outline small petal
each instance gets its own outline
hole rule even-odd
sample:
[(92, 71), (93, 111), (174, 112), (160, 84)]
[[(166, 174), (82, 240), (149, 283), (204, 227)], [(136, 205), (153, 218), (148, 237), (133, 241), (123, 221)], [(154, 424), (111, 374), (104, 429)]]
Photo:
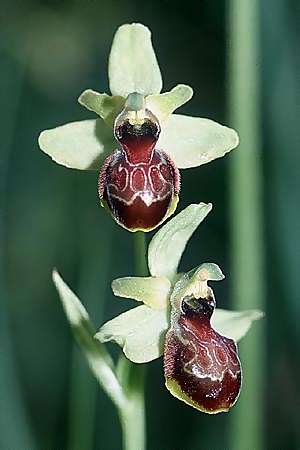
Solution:
[(167, 278), (161, 277), (125, 277), (117, 279), (112, 282), (112, 288), (114, 295), (126, 298), (130, 298), (142, 302), (150, 307), (154, 309), (162, 309), (167, 307), (171, 287), (171, 283)]
[(232, 339), (237, 342), (246, 335), (249, 330), (251, 326), (253, 321), (260, 319), (264, 316), (263, 312), (258, 310), (237, 311), (233, 311), (221, 309), (217, 308), (213, 314), (211, 323), (213, 328), (221, 334), (227, 337)]
[(109, 59), (109, 78), (110, 90), (113, 95), (125, 97), (131, 93), (136, 92), (145, 95), (160, 93), (162, 86), (162, 80), (160, 71), (151, 41), (151, 34), (148, 28), (141, 24), (134, 23), (121, 26), (117, 31), (114, 37)]
[(69, 168), (73, 168), (83, 170), (99, 170), (106, 156), (116, 148), (116, 144), (111, 131), (101, 118), (96, 120), (88, 120), (69, 123), (55, 128), (43, 131), (39, 137), (39, 147), (56, 162)]
[(175, 279), (179, 262), (189, 239), (198, 226), (204, 219), (212, 209), (212, 204), (199, 203), (201, 204), (191, 204), (173, 218), (158, 231), (150, 242), (148, 252), (148, 263), (150, 272), (152, 276), (159, 276), (168, 278), (172, 283)]
[(133, 362), (138, 363), (144, 363), (149, 362), (159, 357), (163, 354), (164, 338), (169, 325), (167, 309), (161, 310), (155, 310), (144, 305), (132, 309), (107, 322), (103, 325), (95, 336), (100, 342), (114, 341), (123, 348), (124, 355)]
[(173, 114), (167, 119), (162, 128), (161, 134), (157, 146), (168, 153), (178, 168), (185, 168), (196, 167), (223, 156), (238, 145), (239, 141), (237, 133), (232, 129), (221, 125), (209, 119)]
[(116, 117), (121, 111), (124, 108), (125, 100), (123, 97), (117, 96), (110, 96), (105, 93), (99, 93), (90, 89), (86, 89), (78, 98), (78, 102), (89, 110), (94, 112), (100, 116), (110, 127), (112, 127)]
[(178, 108), (190, 100), (193, 95), (193, 90), (189, 85), (180, 84), (173, 88), (170, 92), (166, 92), (162, 94), (151, 95), (146, 98), (146, 106), (158, 119), (161, 124), (164, 121)]

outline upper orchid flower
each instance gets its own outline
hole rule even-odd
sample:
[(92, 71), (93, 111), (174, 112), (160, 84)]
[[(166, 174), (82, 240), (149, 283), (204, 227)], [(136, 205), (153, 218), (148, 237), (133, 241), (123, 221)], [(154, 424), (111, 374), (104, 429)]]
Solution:
[(161, 94), (162, 80), (160, 71), (152, 45), (150, 30), (141, 24), (122, 25), (115, 34), (109, 59), (109, 81), (111, 96), (88, 89), (80, 95), (79, 102), (88, 109), (98, 114), (101, 118), (70, 123), (41, 133), (39, 140), (40, 148), (58, 163), (67, 167), (85, 170), (100, 170), (99, 183), (99, 194), (102, 205), (107, 206), (117, 222), (130, 231), (149, 231), (164, 221), (176, 208), (180, 186), (179, 169), (199, 166), (224, 155), (239, 144), (237, 132), (208, 119), (191, 117), (172, 113), (179, 107), (188, 101), (193, 95), (193, 89), (187, 85), (179, 84), (170, 91)]

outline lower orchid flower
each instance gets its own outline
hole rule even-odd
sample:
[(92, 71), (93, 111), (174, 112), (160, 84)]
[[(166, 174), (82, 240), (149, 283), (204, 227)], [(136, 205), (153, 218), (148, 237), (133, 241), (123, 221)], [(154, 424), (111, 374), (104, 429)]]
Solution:
[(238, 354), (237, 343), (248, 331), (253, 321), (263, 316), (259, 310), (250, 310), (242, 312), (222, 310), (217, 308), (213, 291), (207, 282), (222, 280), (224, 276), (217, 264), (205, 263), (184, 274), (177, 274), (178, 265), (187, 243), (193, 233), (212, 208), (211, 204), (188, 205), (188, 207), (172, 219), (157, 232), (150, 243), (148, 251), (148, 263), (151, 277), (127, 277), (114, 280), (112, 284), (113, 291), (116, 296), (130, 298), (145, 304), (134, 308), (105, 323), (95, 337), (101, 342), (113, 341), (121, 346), (126, 357), (134, 363), (146, 363), (164, 355), (164, 370), (166, 386), (173, 395), (188, 404), (201, 411), (212, 414), (229, 410), (237, 400), (241, 387), (242, 373)]

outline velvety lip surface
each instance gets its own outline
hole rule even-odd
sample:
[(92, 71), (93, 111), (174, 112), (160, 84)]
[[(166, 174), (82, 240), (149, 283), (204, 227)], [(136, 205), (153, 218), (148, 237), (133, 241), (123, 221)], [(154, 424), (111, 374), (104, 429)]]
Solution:
[(210, 319), (213, 308), (209, 307), (206, 299), (198, 299), (199, 305), (206, 301), (206, 306), (195, 309), (185, 306), (177, 321), (168, 332), (166, 337), (164, 367), (167, 386), (174, 395), (182, 399), (199, 410), (212, 413), (226, 411), (236, 402), (241, 386), (241, 369), (235, 342), (219, 334), (211, 327)]
[(164, 152), (152, 149), (149, 162), (132, 163), (129, 161), (127, 153), (123, 150), (118, 150), (108, 158), (100, 173), (99, 182), (99, 195), (106, 203), (115, 219), (123, 226), (128, 229), (143, 229), (145, 230), (153, 228), (161, 222), (167, 214), (172, 204), (174, 196), (178, 194), (179, 188), (179, 172)]

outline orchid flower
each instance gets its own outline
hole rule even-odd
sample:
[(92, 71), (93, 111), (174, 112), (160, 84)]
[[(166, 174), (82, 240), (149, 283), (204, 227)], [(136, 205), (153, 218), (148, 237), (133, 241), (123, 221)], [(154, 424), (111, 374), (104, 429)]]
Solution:
[(180, 83), (170, 91), (162, 93), (162, 77), (152, 45), (150, 30), (141, 24), (132, 23), (121, 26), (115, 34), (109, 58), (108, 76), (111, 95), (96, 92), (90, 89), (84, 91), (79, 98), (79, 103), (99, 116), (95, 119), (73, 122), (42, 132), (39, 138), (39, 147), (56, 162), (69, 168), (100, 171), (98, 189), (101, 205), (108, 209), (118, 224), (131, 231), (150, 231), (159, 225), (175, 211), (180, 190), (180, 177), (179, 170), (199, 166), (223, 156), (238, 145), (238, 136), (235, 131), (208, 119), (175, 114), (175, 110), (191, 99), (193, 92), (192, 88)]
[(112, 286), (114, 294), (119, 297), (130, 298), (144, 304), (123, 313), (104, 324), (95, 336), (102, 343), (113, 341), (121, 346), (126, 357), (134, 363), (147, 363), (164, 355), (164, 369), (166, 386), (174, 396), (201, 411), (208, 413), (216, 413), (226, 411), (234, 404), (240, 391), (242, 375), (238, 354), (237, 343), (248, 331), (253, 321), (263, 317), (259, 310), (231, 311), (216, 308), (214, 292), (207, 282), (223, 280), (224, 276), (219, 267), (213, 263), (204, 263), (184, 274), (177, 272), (181, 257), (190, 237), (212, 208), (211, 204), (200, 203), (189, 206), (173, 218), (158, 231), (151, 241), (148, 250), (148, 263), (151, 277), (127, 277), (114, 280)]

